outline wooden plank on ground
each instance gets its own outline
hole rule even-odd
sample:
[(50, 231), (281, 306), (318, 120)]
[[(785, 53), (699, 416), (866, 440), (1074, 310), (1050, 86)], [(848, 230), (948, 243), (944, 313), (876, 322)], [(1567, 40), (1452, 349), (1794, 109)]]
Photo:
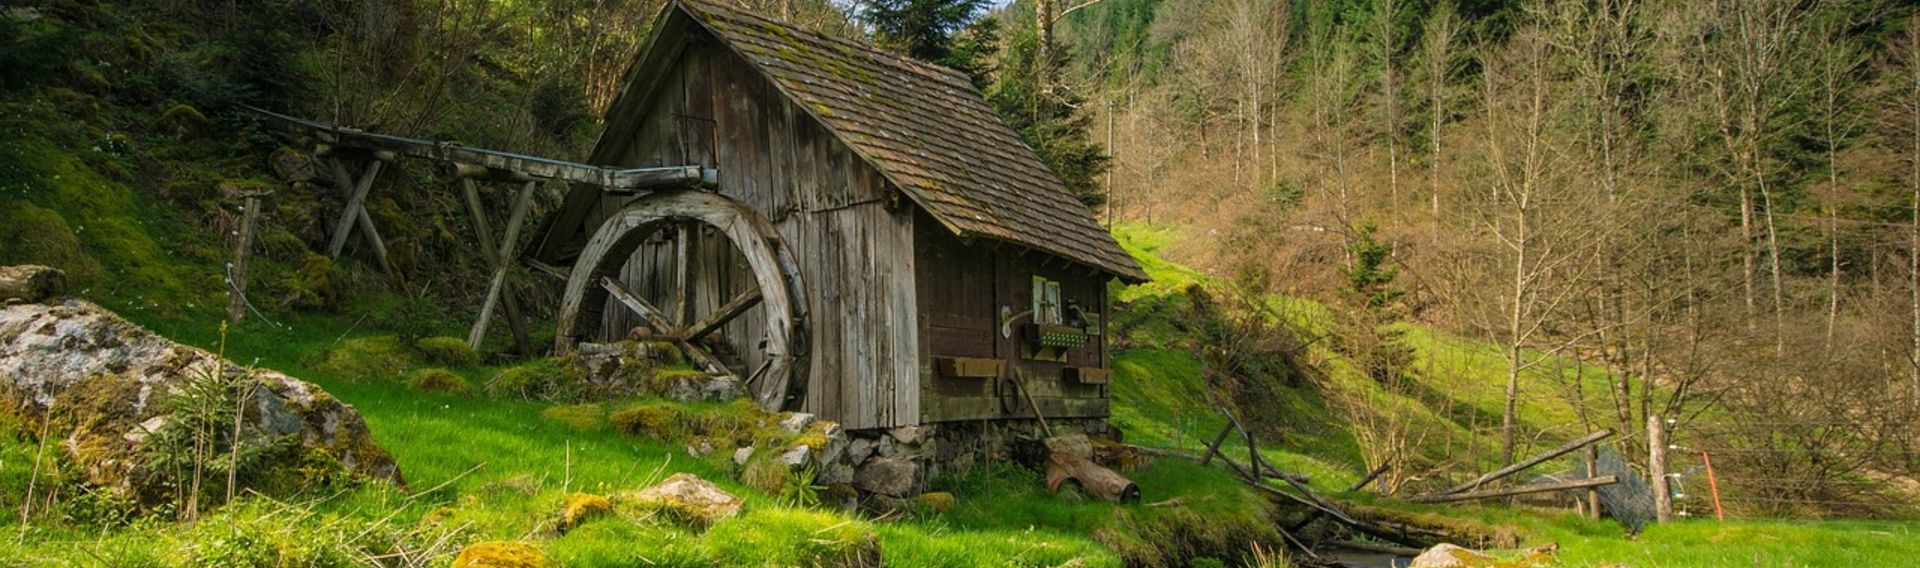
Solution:
[(1409, 500), (1419, 503), (1438, 503), (1503, 497), (1534, 493), (1588, 488), (1609, 485), (1619, 482), (1617, 477), (1609, 475), (1595, 478), (1524, 485), (1491, 490), (1449, 494), (1417, 496)]

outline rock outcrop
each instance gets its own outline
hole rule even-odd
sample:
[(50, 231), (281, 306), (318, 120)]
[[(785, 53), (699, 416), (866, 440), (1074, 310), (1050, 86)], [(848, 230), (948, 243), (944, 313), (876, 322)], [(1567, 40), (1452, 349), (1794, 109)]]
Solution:
[[(166, 444), (180, 445), (181, 437), (195, 435), (183, 428), (186, 402), (220, 399), (227, 409), (243, 408), (240, 439), (252, 455), (260, 456), (247, 476), (252, 488), (297, 490), (313, 482), (354, 477), (405, 483), (392, 457), (375, 443), (358, 412), (313, 385), (274, 371), (242, 368), (201, 349), (177, 344), (86, 301), (70, 300), (55, 304), (19, 303), (0, 307), (0, 411), (19, 416), (28, 427), (45, 432), (64, 449), (64, 457), (83, 471), (89, 483), (142, 502), (154, 502), (171, 494), (165, 483), (179, 471), (156, 463), (167, 458)], [(220, 428), (200, 428), (217, 433), (203, 459), (225, 459), (231, 448), (231, 413)]]
[(634, 504), (643, 510), (659, 513), (673, 521), (697, 530), (703, 530), (718, 521), (738, 514), (743, 504), (743, 500), (692, 474), (678, 473), (656, 485), (642, 490), (637, 493), (618, 496), (618, 501)]

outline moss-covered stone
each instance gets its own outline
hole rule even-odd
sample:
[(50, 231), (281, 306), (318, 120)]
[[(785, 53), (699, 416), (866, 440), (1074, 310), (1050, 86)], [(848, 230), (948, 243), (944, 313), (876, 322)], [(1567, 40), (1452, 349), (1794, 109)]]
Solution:
[(421, 362), (415, 352), (405, 346), (394, 336), (376, 336), (350, 339), (343, 341), (322, 355), (314, 366), (334, 376), (350, 380), (370, 380), (400, 376), (407, 371), (421, 366)]
[(415, 371), (409, 375), (407, 382), (409, 388), (418, 391), (432, 393), (461, 395), (469, 392), (470, 388), (465, 380), (453, 372), (440, 368), (428, 368)]
[(17, 203), (0, 209), (0, 264), (40, 264), (60, 269), (66, 273), (73, 288), (77, 290), (97, 284), (102, 276), (102, 266), (84, 250), (72, 227), (58, 212), (28, 203)]
[(450, 367), (461, 368), (471, 367), (478, 364), (479, 356), (468, 345), (465, 339), (453, 337), (439, 336), (419, 339), (416, 343), (416, 347), (429, 362)]
[(550, 565), (543, 551), (535, 545), (517, 541), (489, 541), (471, 545), (462, 550), (452, 564), (450, 568), (546, 568)]
[(162, 113), (158, 120), (157, 126), (173, 135), (185, 138), (199, 138), (206, 134), (210, 122), (206, 116), (193, 106), (185, 104), (174, 104)]
[(559, 532), (564, 533), (587, 521), (613, 513), (612, 502), (606, 497), (598, 495), (583, 493), (574, 493), (565, 497), (556, 527)]

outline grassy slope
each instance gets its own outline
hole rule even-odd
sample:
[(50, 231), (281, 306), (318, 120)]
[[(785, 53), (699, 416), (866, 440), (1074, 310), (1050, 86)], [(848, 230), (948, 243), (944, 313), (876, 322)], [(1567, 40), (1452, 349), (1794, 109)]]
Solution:
[[(1845, 522), (1736, 521), (1726, 524), (1696, 521), (1653, 527), (1632, 538), (1613, 521), (1592, 521), (1567, 512), (1523, 508), (1407, 505), (1357, 493), (1346, 497), (1373, 505), (1517, 530), (1529, 547), (1551, 542), (1561, 543), (1560, 566), (1886, 566), (1910, 564), (1920, 553), (1920, 524), (1892, 522)], [(1406, 325), (1404, 339), (1415, 351), (1413, 378), (1427, 401), (1391, 394), (1352, 370), (1349, 362), (1324, 347), (1315, 347), (1313, 360), (1324, 373), (1327, 388), (1363, 392), (1374, 405), (1396, 409), (1433, 433), (1428, 445), (1450, 442), (1477, 450), (1483, 461), (1495, 460), (1497, 444), (1489, 429), (1498, 423), (1480, 423), (1481, 438), (1473, 437), (1472, 417), (1498, 419), (1504, 400), (1504, 362), (1497, 347), (1417, 325)], [(1126, 429), (1132, 441), (1197, 449), (1225, 423), (1209, 400), (1199, 361), (1172, 341), (1178, 337), (1163, 320), (1138, 324), (1137, 346), (1116, 358), (1115, 421)], [(1313, 475), (1313, 487), (1337, 493), (1366, 470), (1350, 425), (1312, 393), (1297, 393), (1306, 401), (1298, 411), (1326, 425), (1263, 448), (1263, 455), (1285, 468)], [(1160, 252), (1184, 235), (1177, 229), (1124, 223), (1114, 230), (1122, 245), (1142, 261), (1155, 282), (1114, 291), (1133, 313), (1115, 316), (1120, 320), (1162, 310), (1187, 286), (1210, 281), (1207, 276), (1162, 257)], [(1590, 368), (1579, 375), (1571, 362), (1557, 362), (1560, 371), (1523, 378), (1520, 414), (1528, 430), (1541, 433), (1534, 445), (1553, 445), (1577, 435), (1564, 427), (1576, 422), (1567, 394), (1577, 377), (1589, 397), (1603, 393), (1605, 378)], [(1325, 306), (1303, 299), (1271, 298), (1276, 310), (1308, 333), (1326, 333), (1329, 314)], [(1244, 445), (1229, 443), (1236, 454), (1244, 454)]]

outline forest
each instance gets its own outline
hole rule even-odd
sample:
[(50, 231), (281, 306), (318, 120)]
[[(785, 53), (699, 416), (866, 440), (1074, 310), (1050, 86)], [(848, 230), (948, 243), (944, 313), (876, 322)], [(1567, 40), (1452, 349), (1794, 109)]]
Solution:
[[(1920, 6), (1894, 0), (25, 0), (0, 7), (0, 566), (1398, 566), (1454, 543), (1462, 566), (1900, 566), (1920, 554)], [(667, 85), (669, 105), (709, 95), (721, 104), (669, 111), (668, 125), (712, 124), (760, 99), (793, 98), (785, 111), (746, 110), (785, 133), (835, 134), (816, 162), (876, 161), (875, 145), (920, 141), (890, 128), (921, 118), (874, 91), (979, 102), (991, 129), (948, 107), (954, 156), (994, 156), (957, 170), (1033, 172), (1002, 164), (1006, 149), (1031, 154), (1070, 206), (1040, 226), (1084, 219), (1145, 281), (988, 234), (950, 239), (960, 256), (919, 257), (920, 271), (884, 272), (883, 232), (868, 227), (817, 241), (795, 238), (792, 219), (866, 207), (923, 227), (904, 232), (909, 256), (955, 226), (893, 171), (874, 165), (879, 197), (761, 212), (786, 232), (783, 245), (805, 263), (821, 241), (857, 251), (829, 299), (870, 301), (852, 313), (814, 313), (797, 344), (844, 357), (891, 351), (854, 338), (855, 322), (887, 300), (848, 285), (920, 279), (930, 257), (959, 266), (981, 254), (1014, 294), (958, 324), (992, 327), (990, 344), (1079, 332), (1086, 360), (1059, 355), (1103, 416), (1083, 423), (1036, 400), (1025, 365), (1044, 356), (941, 357), (938, 311), (885, 338), (914, 337), (922, 397), (985, 386), (1001, 419), (843, 430), (835, 418), (756, 400), (732, 322), (767, 299), (765, 281), (729, 302), (619, 286), (639, 261), (611, 273), (548, 263), (549, 235), (587, 183), (351, 146), (359, 134), (419, 141), (421, 155), (473, 149), (586, 169), (613, 165), (604, 146), (615, 131), (645, 142), (657, 124), (620, 114), (633, 92)], [(622, 193), (739, 197), (728, 171), (737, 135), (682, 139), (690, 186)], [(558, 321), (582, 274), (624, 320), (587, 324), (613, 330), (569, 353)], [(687, 70), (645, 65), (662, 34), (709, 34), (686, 42), (703, 55)], [(1055, 457), (1084, 451), (1084, 462), (1134, 487), (1131, 498), (1070, 474), (1062, 490)], [(697, 224), (651, 234), (644, 243), (687, 260)], [(848, 107), (871, 119), (877, 134), (845, 131)]]

